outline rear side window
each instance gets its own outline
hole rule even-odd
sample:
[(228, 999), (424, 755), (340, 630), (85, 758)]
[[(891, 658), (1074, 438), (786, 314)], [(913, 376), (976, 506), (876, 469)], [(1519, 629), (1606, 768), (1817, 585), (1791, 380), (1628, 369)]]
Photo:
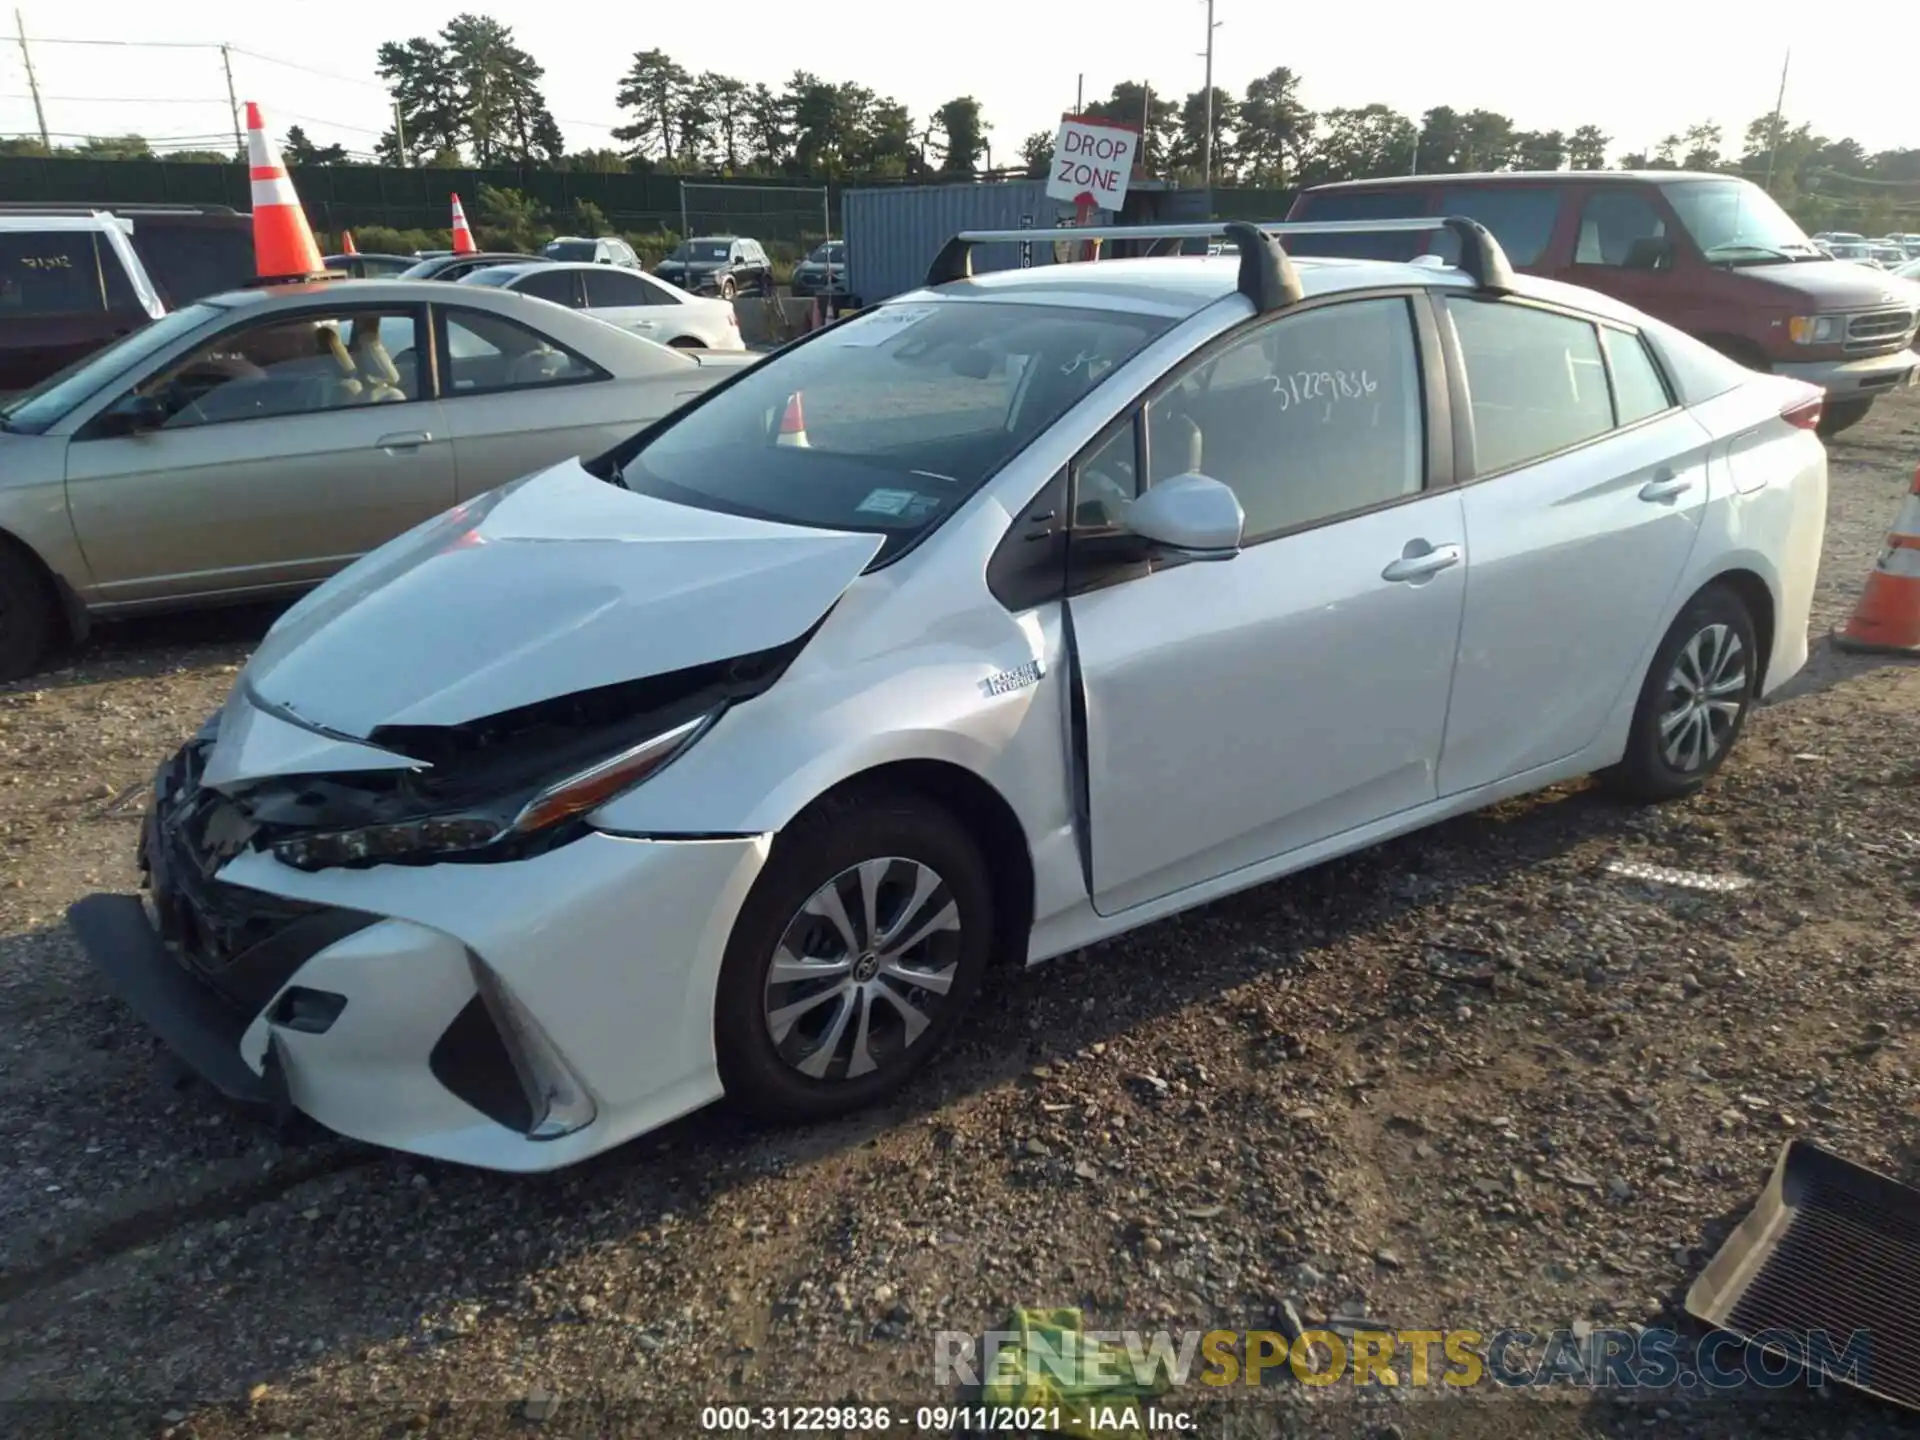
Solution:
[[(1428, 193), (1423, 189), (1414, 190), (1371, 188), (1311, 193), (1303, 197), (1294, 221), (1324, 222), (1414, 218), (1429, 214)], [(1304, 235), (1287, 238), (1286, 249), (1296, 255), (1400, 261), (1408, 261), (1425, 250), (1430, 236), (1421, 232), (1374, 235)]]
[[(1441, 190), (1435, 212), (1447, 215), (1460, 215), (1477, 221), (1491, 231), (1514, 266), (1525, 268), (1538, 263), (1550, 243), (1561, 208), (1562, 191), (1556, 187), (1520, 185), (1480, 187), (1449, 187)], [(1450, 264), (1458, 263), (1458, 239), (1450, 232), (1441, 232), (1431, 248)]]
[(1483, 475), (1517, 467), (1601, 436), (1613, 428), (1613, 409), (1595, 325), (1568, 316), (1515, 303), (1449, 298), (1445, 303), (1459, 340), (1472, 411), (1476, 473)]
[(173, 308), (243, 286), (255, 273), (251, 234), (248, 225), (170, 225), (155, 219), (135, 219), (132, 243), (163, 301)]
[(0, 324), (11, 318), (19, 319), (106, 313), (111, 308), (131, 308), (132, 292), (117, 255), (91, 231), (67, 231), (13, 231), (0, 233)]
[(1619, 267), (1635, 264), (1636, 256), (1649, 256), (1645, 243), (1665, 239), (1667, 226), (1646, 195), (1628, 189), (1612, 187), (1595, 190), (1582, 207), (1574, 254), (1574, 264)]
[(1621, 425), (1629, 425), (1665, 411), (1673, 405), (1664, 380), (1639, 336), (1602, 326), (1600, 332), (1606, 352), (1612, 378), (1617, 421)]

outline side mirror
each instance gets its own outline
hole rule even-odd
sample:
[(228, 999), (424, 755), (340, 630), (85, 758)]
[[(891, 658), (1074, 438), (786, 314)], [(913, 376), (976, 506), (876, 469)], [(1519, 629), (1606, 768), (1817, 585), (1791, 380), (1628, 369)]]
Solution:
[(1154, 485), (1127, 507), (1121, 522), (1126, 530), (1183, 558), (1199, 560), (1226, 560), (1239, 553), (1244, 529), (1244, 511), (1234, 492), (1222, 483), (1202, 474), (1188, 473)]
[(114, 403), (101, 416), (109, 433), (120, 436), (130, 436), (156, 431), (164, 425), (168, 417), (165, 407), (151, 395), (131, 392)]

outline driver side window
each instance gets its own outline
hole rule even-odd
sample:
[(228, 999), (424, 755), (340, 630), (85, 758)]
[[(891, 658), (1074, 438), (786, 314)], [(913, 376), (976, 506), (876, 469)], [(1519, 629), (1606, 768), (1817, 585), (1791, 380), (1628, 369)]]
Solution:
[(138, 388), (135, 393), (158, 404), (159, 429), (174, 430), (252, 419), (277, 418), (415, 400), (420, 394), (418, 319), (411, 310), (338, 310), (285, 316), (226, 334), (202, 347)]

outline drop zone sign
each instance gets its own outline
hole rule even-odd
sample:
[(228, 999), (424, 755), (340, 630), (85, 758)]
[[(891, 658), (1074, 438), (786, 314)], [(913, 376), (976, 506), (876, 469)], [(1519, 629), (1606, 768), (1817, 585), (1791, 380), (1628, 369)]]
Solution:
[(1125, 200), (1139, 142), (1138, 129), (1123, 124), (1071, 116), (1064, 117), (1056, 137), (1053, 162), (1046, 189), (1048, 198), (1086, 203), (1111, 211), (1119, 211)]

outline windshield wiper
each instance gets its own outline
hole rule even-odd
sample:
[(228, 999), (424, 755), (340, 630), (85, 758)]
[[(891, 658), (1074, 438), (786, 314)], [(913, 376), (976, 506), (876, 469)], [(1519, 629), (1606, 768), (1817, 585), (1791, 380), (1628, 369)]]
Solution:
[(1749, 256), (1755, 256), (1765, 259), (1791, 262), (1796, 257), (1791, 253), (1782, 249), (1743, 242), (1731, 242), (1710, 248), (1705, 253), (1710, 262), (1717, 263), (1722, 260), (1733, 264), (1735, 257), (1727, 252), (1737, 252)]

